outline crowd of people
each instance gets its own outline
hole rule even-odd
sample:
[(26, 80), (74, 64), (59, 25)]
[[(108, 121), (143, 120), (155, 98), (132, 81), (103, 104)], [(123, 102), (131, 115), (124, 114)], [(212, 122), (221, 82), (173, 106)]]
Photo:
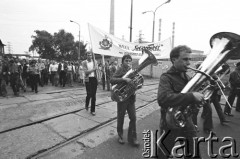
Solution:
[[(12, 90), (15, 96), (19, 96), (21, 91), (22, 94), (27, 91), (31, 91), (37, 94), (39, 90), (38, 87), (43, 87), (47, 85), (51, 85), (55, 87), (66, 87), (64, 86), (72, 87), (74, 82), (84, 86), (85, 84), (85, 75), (83, 65), (82, 66), (83, 61), (76, 61), (78, 62), (60, 60), (60, 61), (37, 58), (39, 59), (20, 59), (20, 58), (4, 56), (0, 61), (0, 96), (5, 97), (12, 93), (6, 88), (11, 87)], [(105, 89), (105, 80), (106, 78), (108, 90), (110, 90), (110, 85), (109, 80), (112, 73), (111, 69), (117, 67), (117, 63), (113, 62), (109, 65), (107, 60), (106, 65), (102, 65), (101, 62), (97, 63), (97, 80), (103, 85), (103, 89)]]

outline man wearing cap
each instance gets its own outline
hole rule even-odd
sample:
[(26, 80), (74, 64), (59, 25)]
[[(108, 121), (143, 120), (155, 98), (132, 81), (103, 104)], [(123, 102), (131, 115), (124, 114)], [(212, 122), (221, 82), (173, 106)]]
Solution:
[[(224, 114), (229, 116), (233, 116), (233, 114), (231, 112), (231, 107), (233, 106), (233, 102), (234, 102), (236, 96), (237, 96), (236, 111), (240, 112), (240, 63), (239, 61), (236, 65), (236, 66), (235, 70), (231, 73), (230, 72), (230, 76), (229, 80), (231, 89), (230, 90), (228, 98), (228, 103), (226, 102), (224, 110)], [(229, 103), (230, 105), (227, 104)]]

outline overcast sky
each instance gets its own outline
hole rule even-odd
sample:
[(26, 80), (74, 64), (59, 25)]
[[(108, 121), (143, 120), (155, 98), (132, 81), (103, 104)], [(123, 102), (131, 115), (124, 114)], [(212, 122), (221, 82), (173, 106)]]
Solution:
[[(23, 53), (28, 50), (32, 41), (31, 36), (35, 35), (34, 30), (45, 30), (52, 34), (62, 29), (73, 34), (76, 40), (78, 40), (78, 25), (74, 23), (70, 23), (70, 19), (77, 22), (81, 25), (81, 41), (89, 41), (88, 23), (106, 32), (109, 32), (110, 22), (110, 4), (111, 0), (0, 0), (0, 38), (5, 45), (11, 44), (11, 49), (13, 53)], [(205, 51), (209, 50), (209, 40), (212, 35), (221, 31), (228, 31), (240, 34), (240, 12), (239, 8), (240, 4), (240, 0), (171, 0), (171, 2), (162, 6), (156, 11), (155, 36), (155, 41), (158, 41), (159, 19), (162, 18), (162, 40), (172, 36), (172, 23), (175, 22), (175, 46), (184, 44), (189, 46), (193, 49)], [(152, 40), (153, 13), (141, 14), (145, 11), (153, 11), (167, 0), (133, 0), (132, 41), (135, 41), (138, 37), (140, 29), (143, 35), (144, 40), (148, 41)], [(129, 41), (130, 32), (129, 28), (130, 24), (130, 14), (131, 0), (115, 0), (115, 36), (119, 38), (124, 37), (126, 41)], [(5, 46), (5, 52), (8, 53), (8, 46)]]

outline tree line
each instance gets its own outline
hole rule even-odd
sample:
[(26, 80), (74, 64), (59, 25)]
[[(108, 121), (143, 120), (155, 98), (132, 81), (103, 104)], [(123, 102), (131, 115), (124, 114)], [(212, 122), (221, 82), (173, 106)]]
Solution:
[[(48, 32), (44, 30), (36, 30), (34, 31), (36, 35), (32, 35), (31, 37), (32, 39), (32, 43), (30, 47), (29, 46), (29, 51), (36, 51), (39, 55), (41, 58), (55, 60), (60, 60), (75, 61), (78, 59), (79, 41), (74, 42), (74, 36), (70, 33), (67, 32), (63, 29), (62, 29), (58, 31), (60, 32), (55, 32), (53, 35)], [(80, 42), (80, 60), (85, 60), (86, 46), (88, 44), (84, 44), (83, 42)]]

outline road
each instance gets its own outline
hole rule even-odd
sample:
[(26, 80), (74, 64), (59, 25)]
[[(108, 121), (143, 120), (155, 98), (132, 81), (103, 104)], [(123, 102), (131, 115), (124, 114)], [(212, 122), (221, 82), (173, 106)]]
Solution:
[[(101, 86), (98, 87), (97, 98), (96, 116), (93, 116), (84, 109), (85, 87), (76, 85), (74, 88), (51, 88), (53, 87), (40, 88), (39, 94), (29, 92), (20, 97), (0, 98), (0, 159), (22, 159), (27, 158), (56, 159), (90, 159), (94, 158), (101, 159), (123, 159), (142, 158), (144, 143), (142, 139), (144, 130), (150, 130), (154, 132), (159, 129), (159, 120), (160, 118), (159, 107), (156, 102), (156, 98), (158, 83), (158, 79), (146, 79), (144, 87), (137, 93), (137, 99), (136, 103), (137, 111), (137, 124), (138, 138), (141, 143), (140, 148), (135, 148), (126, 143), (123, 145), (118, 144), (117, 140), (116, 123), (116, 103), (111, 101), (109, 92), (102, 90)], [(217, 158), (221, 158), (218, 151), (222, 146), (230, 143), (221, 141), (226, 137), (232, 137), (236, 142), (236, 151), (240, 154), (240, 114), (233, 110), (235, 116), (228, 118), (232, 121), (226, 126), (221, 125), (215, 110), (213, 108), (213, 118), (215, 129), (219, 141), (213, 144), (213, 152), (219, 155)], [(207, 142), (200, 143), (201, 153), (204, 159), (210, 158), (208, 154), (208, 147)], [(202, 120), (199, 114), (199, 130), (198, 137), (208, 137), (202, 130)], [(129, 119), (126, 115), (124, 127), (124, 137), (126, 138)], [(221, 103), (225, 103), (223, 97)]]
[[(97, 93), (96, 110), (97, 115), (93, 116), (85, 110), (85, 102), (86, 92), (85, 87), (76, 85), (75, 87), (64, 88), (56, 87), (40, 87), (38, 95), (32, 92), (23, 93), (20, 97), (14, 97), (10, 95), (8, 98), (0, 98), (0, 159), (17, 158), (36, 158), (51, 151), (61, 150), (61, 147), (67, 147), (75, 142), (74, 147), (85, 150), (89, 144), (93, 147), (103, 142), (103, 139), (98, 137), (100, 132), (95, 133), (94, 139), (92, 134), (98, 129), (100, 129), (104, 135), (105, 132), (102, 127), (110, 132), (110, 137), (116, 134), (115, 128), (116, 116), (116, 103), (111, 100), (109, 91), (102, 90), (101, 85), (99, 85)], [(142, 118), (159, 107), (155, 107), (143, 108), (156, 99), (156, 93), (158, 80), (145, 79), (145, 84), (142, 89), (138, 91), (138, 102), (136, 102), (136, 107), (140, 110), (137, 118)], [(87, 142), (87, 138), (91, 138), (92, 142)], [(109, 136), (107, 136), (104, 140), (106, 140)], [(91, 145), (93, 142), (96, 143)]]
[[(147, 116), (143, 119), (138, 121), (137, 127), (138, 133), (138, 137), (141, 144), (139, 148), (135, 148), (125, 142), (125, 145), (120, 145), (117, 141), (117, 136), (110, 139), (98, 146), (92, 149), (89, 149), (82, 154), (73, 159), (113, 159), (111, 158), (118, 159), (137, 159), (144, 158), (143, 155), (144, 144), (143, 137), (143, 132), (146, 130), (152, 130), (153, 132), (159, 129), (159, 123), (160, 115), (159, 111), (155, 111)], [(216, 138), (217, 137), (219, 141), (213, 143), (213, 154), (218, 154), (215, 158), (219, 159), (222, 158), (219, 152), (220, 147), (230, 144), (230, 141), (221, 142), (224, 137), (232, 137), (236, 142), (236, 149), (237, 153), (240, 153), (240, 113), (233, 111), (236, 117), (230, 118), (232, 122), (224, 126), (220, 124), (218, 117), (215, 111), (213, 113), (213, 119), (215, 127), (215, 131), (217, 132)], [(203, 159), (207, 159), (211, 158), (208, 154), (208, 149), (210, 150), (207, 142), (200, 143), (200, 148)], [(208, 136), (202, 130), (202, 119), (199, 118), (199, 126), (200, 132), (198, 133), (198, 137), (205, 137), (205, 140)], [(127, 129), (125, 129), (125, 137), (126, 139)], [(240, 158), (238, 157), (232, 157), (232, 156), (228, 158)], [(225, 154), (229, 153), (228, 150)]]

